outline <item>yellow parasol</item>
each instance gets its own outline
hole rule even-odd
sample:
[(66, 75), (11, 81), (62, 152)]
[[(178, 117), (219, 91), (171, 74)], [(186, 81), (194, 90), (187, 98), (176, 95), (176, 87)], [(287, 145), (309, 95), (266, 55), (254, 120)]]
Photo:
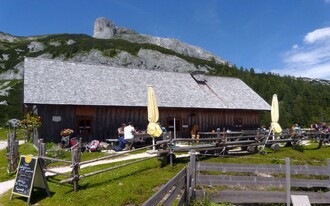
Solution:
[(149, 123), (147, 128), (147, 132), (152, 138), (159, 137), (162, 133), (162, 131), (158, 123), (159, 117), (158, 105), (157, 104), (155, 93), (153, 86), (148, 86), (148, 103), (147, 107), (148, 113), (148, 119)]
[(271, 128), (274, 133), (280, 133), (282, 132), (282, 128), (281, 127), (278, 123), (279, 119), (279, 108), (277, 96), (278, 95), (274, 94), (272, 99), (271, 116)]

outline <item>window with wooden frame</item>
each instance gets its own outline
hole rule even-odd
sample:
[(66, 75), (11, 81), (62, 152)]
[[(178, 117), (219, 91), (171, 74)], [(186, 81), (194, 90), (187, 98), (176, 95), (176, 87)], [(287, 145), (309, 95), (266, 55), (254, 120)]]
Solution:
[(93, 134), (93, 125), (94, 117), (96, 112), (96, 108), (94, 107), (77, 107), (76, 109), (77, 127), (77, 134), (82, 136), (91, 135)]
[[(167, 130), (172, 131), (174, 131), (174, 118), (167, 118)], [(175, 124), (176, 132), (181, 132), (182, 130), (182, 120), (180, 119), (175, 118)]]
[(77, 126), (78, 130), (77, 131), (78, 135), (91, 135), (93, 130), (93, 118), (80, 117), (79, 119), (78, 117), (77, 123), (78, 125)]

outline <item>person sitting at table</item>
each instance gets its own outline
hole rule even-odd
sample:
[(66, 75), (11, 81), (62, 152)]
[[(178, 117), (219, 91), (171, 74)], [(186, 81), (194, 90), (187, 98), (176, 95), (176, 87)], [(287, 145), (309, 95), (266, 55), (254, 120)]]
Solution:
[(299, 123), (295, 123), (291, 128), (291, 137), (293, 138), (299, 136), (301, 136), (301, 129), (299, 125), (297, 124)]
[(117, 129), (118, 137), (118, 138), (122, 138), (120, 137), (124, 138), (124, 129), (126, 125), (125, 123), (122, 123), (120, 127)]
[[(199, 126), (197, 125), (193, 125), (192, 129), (191, 130), (191, 138), (194, 139), (199, 139), (200, 135), (199, 134)], [(198, 141), (195, 142), (198, 143)]]
[(129, 121), (127, 125), (124, 129), (124, 138), (126, 142), (126, 149), (131, 149), (131, 148), (133, 144), (134, 135), (136, 132), (134, 127), (132, 123), (130, 122)]
[(120, 127), (117, 129), (118, 137), (118, 145), (113, 149), (116, 151), (121, 151), (125, 148), (126, 144), (126, 142), (124, 138), (124, 129), (126, 125), (125, 123), (122, 123)]

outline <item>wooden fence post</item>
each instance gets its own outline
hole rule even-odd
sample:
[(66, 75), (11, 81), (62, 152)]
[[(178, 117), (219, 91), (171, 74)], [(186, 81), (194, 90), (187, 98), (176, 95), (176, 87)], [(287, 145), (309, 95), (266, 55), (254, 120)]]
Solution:
[(19, 146), (17, 139), (16, 141), (16, 137), (15, 133), (11, 133), (7, 135), (7, 150), (6, 157), (8, 161), (7, 172), (10, 173), (14, 172), (17, 169), (18, 165), (19, 157), (18, 148), (18, 144)]
[(190, 159), (188, 171), (189, 171), (187, 177), (187, 191), (188, 196), (187, 198), (189, 204), (190, 200), (195, 198), (196, 178), (196, 151), (194, 150), (190, 150)]
[(78, 190), (79, 173), (79, 150), (77, 149), (72, 149), (72, 162), (73, 168), (72, 172), (73, 178), (73, 188), (76, 193)]
[(291, 177), (290, 162), (290, 158), (285, 158), (285, 162), (286, 174), (286, 188), (287, 206), (290, 206), (291, 194), (290, 196), (291, 190)]
[(79, 138), (78, 147), (78, 155), (79, 153), (78, 159), (79, 163), (81, 161), (82, 147), (82, 137)]
[(190, 180), (191, 182), (190, 177), (190, 163), (189, 161), (186, 171), (186, 190), (185, 188), (186, 192), (185, 190), (186, 198), (185, 196), (186, 202), (185, 200), (185, 205), (189, 205), (190, 199), (189, 193), (190, 187)]
[(169, 149), (170, 153), (169, 151), (170, 159), (170, 166), (173, 167), (173, 147), (174, 143), (173, 145), (172, 134), (170, 130), (169, 132), (169, 141), (170, 139), (169, 146), (170, 148)]
[(13, 151), (12, 162), (13, 171), (16, 171), (17, 168), (19, 163), (19, 141), (17, 140), (15, 140), (13, 144), (12, 153)]
[(227, 141), (227, 137), (225, 128), (223, 128), (223, 140), (225, 144)]
[[(42, 138), (40, 139), (38, 139), (38, 156), (40, 157), (44, 157), (46, 154), (46, 148), (45, 143), (44, 143)], [(45, 164), (45, 160), (42, 158), (40, 158), (41, 169), (42, 167), (44, 170)]]

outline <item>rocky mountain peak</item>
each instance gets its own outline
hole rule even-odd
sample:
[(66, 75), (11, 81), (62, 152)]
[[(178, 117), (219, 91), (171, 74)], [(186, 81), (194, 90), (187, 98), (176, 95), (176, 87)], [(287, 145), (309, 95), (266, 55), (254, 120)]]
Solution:
[(125, 28), (121, 27), (117, 27), (114, 22), (104, 17), (96, 18), (94, 25), (94, 30), (93, 37), (103, 39), (109, 39), (113, 38), (122, 39), (132, 42), (141, 44), (142, 43), (154, 44), (174, 51), (180, 54), (192, 57), (197, 58), (213, 61), (217, 63), (222, 64), (228, 63), (230, 66), (229, 62), (199, 47), (187, 44), (179, 40), (171, 38), (166, 38), (156, 37), (148, 35), (139, 34), (132, 30)]
[(110, 20), (105, 18), (106, 17), (100, 17), (102, 18), (98, 18), (95, 20), (94, 27), (93, 37), (96, 38), (105, 39), (109, 39), (113, 37), (116, 31), (116, 28), (114, 22)]
[(118, 27), (116, 26), (114, 22), (104, 17), (100, 17), (95, 20), (94, 27), (93, 37), (95, 38), (104, 39), (109, 39), (113, 38), (116, 34), (135, 33), (134, 31), (126, 28)]

